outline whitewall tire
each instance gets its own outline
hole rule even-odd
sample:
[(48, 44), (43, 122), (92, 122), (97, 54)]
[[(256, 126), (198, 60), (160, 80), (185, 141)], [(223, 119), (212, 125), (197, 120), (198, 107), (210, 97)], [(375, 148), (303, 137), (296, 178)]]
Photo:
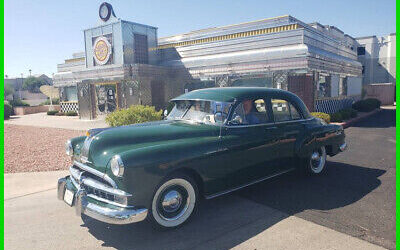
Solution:
[(162, 228), (175, 228), (185, 223), (189, 219), (196, 209), (198, 200), (198, 191), (196, 183), (189, 177), (184, 175), (178, 175), (169, 178), (162, 183), (157, 189), (153, 197), (151, 207), (150, 220), (158, 226)]

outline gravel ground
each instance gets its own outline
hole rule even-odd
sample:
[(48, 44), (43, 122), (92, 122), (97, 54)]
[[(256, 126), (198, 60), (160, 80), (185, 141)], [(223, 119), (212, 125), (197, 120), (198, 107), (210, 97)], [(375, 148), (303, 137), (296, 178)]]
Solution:
[(70, 164), (70, 159), (65, 153), (64, 144), (69, 138), (84, 135), (85, 131), (80, 131), (63, 129), (26, 126), (21, 126), (4, 124), (4, 172), (7, 173), (43, 171), (67, 170)]

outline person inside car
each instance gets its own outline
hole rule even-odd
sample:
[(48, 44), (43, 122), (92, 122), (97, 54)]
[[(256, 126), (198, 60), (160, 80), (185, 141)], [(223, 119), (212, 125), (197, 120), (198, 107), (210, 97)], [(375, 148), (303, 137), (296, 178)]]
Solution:
[(255, 114), (255, 109), (252, 100), (245, 100), (242, 102), (244, 111), (245, 118), (249, 125), (257, 124), (261, 123), (260, 122), (258, 118)]

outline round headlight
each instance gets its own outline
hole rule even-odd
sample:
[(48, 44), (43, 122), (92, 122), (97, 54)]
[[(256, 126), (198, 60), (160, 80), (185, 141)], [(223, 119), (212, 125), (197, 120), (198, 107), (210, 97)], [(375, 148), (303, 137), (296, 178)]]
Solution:
[(111, 160), (110, 164), (112, 173), (116, 176), (119, 177), (121, 177), (123, 175), (124, 171), (124, 165), (120, 156), (119, 155), (115, 155)]
[(70, 140), (68, 140), (65, 145), (66, 154), (69, 156), (73, 156), (73, 148), (72, 144)]

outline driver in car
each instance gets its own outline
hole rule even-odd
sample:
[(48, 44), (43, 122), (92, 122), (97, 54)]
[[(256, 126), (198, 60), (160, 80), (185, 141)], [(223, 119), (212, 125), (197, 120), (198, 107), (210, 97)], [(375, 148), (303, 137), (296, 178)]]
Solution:
[(261, 123), (260, 122), (257, 116), (255, 115), (253, 101), (251, 100), (245, 100), (241, 103), (243, 104), (244, 114), (245, 118), (249, 125), (257, 124)]

